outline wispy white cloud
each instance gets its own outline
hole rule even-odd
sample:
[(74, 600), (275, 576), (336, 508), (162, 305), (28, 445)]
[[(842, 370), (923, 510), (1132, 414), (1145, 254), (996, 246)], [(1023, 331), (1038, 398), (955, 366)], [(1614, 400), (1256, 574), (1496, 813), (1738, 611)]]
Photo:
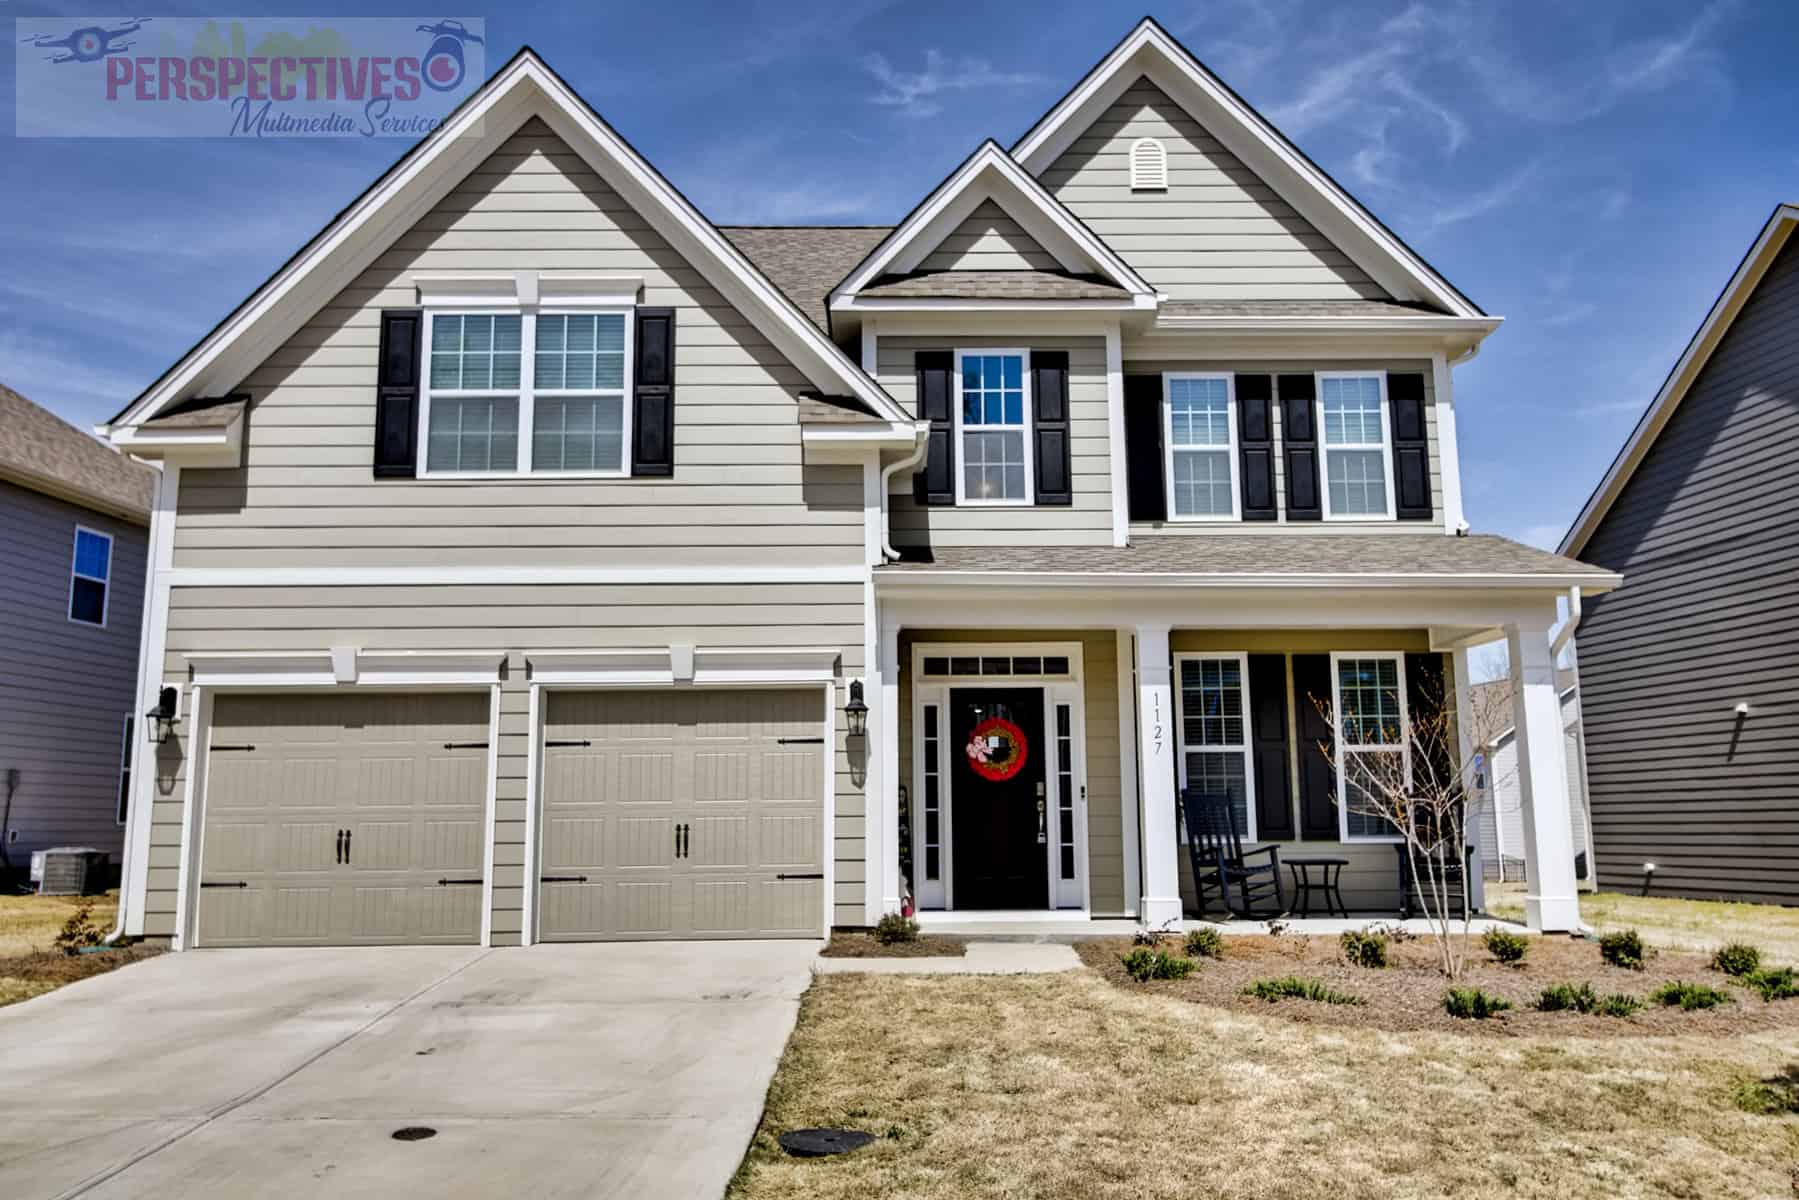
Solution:
[(933, 116), (940, 112), (945, 94), (986, 88), (1022, 86), (1040, 83), (1044, 77), (1035, 74), (1001, 71), (985, 59), (967, 57), (953, 60), (937, 50), (925, 50), (925, 65), (921, 71), (907, 71), (896, 68), (882, 54), (874, 53), (863, 57), (863, 65), (882, 87), (868, 98), (871, 103), (890, 107), (903, 116), (919, 118)]
[(1565, 327), (1581, 323), (1595, 314), (1598, 310), (1595, 304), (1588, 302), (1580, 302), (1550, 314), (1539, 319), (1541, 324), (1550, 327)]
[(1474, 219), (1513, 203), (1527, 193), (1539, 179), (1543, 169), (1539, 161), (1531, 160), (1485, 188), (1462, 197), (1443, 201), (1423, 215), (1424, 233), (1433, 233)]
[(47, 407), (69, 422), (85, 428), (110, 416), (139, 393), (150, 379), (88, 361), (75, 348), (37, 339), (28, 341), (18, 333), (0, 334), (0, 381), (33, 401)]
[(1622, 215), (1632, 202), (1632, 193), (1628, 187), (1619, 186), (1601, 190), (1597, 198), (1597, 211), (1603, 219), (1612, 220)]
[(1545, 550), (1554, 550), (1559, 544), (1566, 530), (1566, 526), (1544, 523), (1527, 525), (1517, 530), (1514, 536), (1515, 540)]

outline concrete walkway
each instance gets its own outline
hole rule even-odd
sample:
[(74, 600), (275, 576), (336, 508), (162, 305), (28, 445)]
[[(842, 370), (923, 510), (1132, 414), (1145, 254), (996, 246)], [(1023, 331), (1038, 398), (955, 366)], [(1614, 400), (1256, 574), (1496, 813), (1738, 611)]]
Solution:
[[(758, 1123), (769, 1081), (794, 1021), (819, 942), (550, 946), (521, 950), (424, 948), (204, 951), (159, 957), (0, 1011), (9, 1086), (0, 1095), (0, 1198), (19, 1200), (59, 1197), (406, 1198), (719, 1197)], [(438, 1130), (428, 1141), (396, 1142), (391, 1132), (417, 1124)]]
[(813, 969), (820, 974), (851, 973), (886, 974), (963, 974), (986, 975), (1054, 973), (1078, 968), (1082, 963), (1073, 948), (1067, 944), (1033, 943), (969, 942), (963, 957), (875, 958), (819, 958)]

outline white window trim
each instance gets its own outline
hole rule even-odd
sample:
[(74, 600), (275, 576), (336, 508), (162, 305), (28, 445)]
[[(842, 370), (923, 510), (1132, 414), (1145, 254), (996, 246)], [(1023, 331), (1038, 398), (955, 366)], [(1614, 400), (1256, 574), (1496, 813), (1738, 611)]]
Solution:
[[(88, 628), (105, 629), (108, 623), (111, 592), (110, 579), (115, 543), (111, 534), (78, 523), (72, 536), (68, 591), (65, 615), (69, 623), (78, 624)], [(79, 573), (76, 568), (80, 535), (84, 533), (103, 539), (107, 546), (107, 576), (103, 578)], [(103, 589), (101, 619), (97, 624), (76, 618), (73, 614), (74, 584), (77, 578), (101, 584)]]
[[(961, 507), (1032, 507), (1035, 503), (1034, 472), (1034, 401), (1032, 385), (1030, 352), (1026, 349), (991, 347), (972, 347), (955, 351), (952, 399), (956, 506)], [(1022, 435), (1023, 447), (1025, 494), (1023, 498), (971, 499), (966, 496), (966, 471), (963, 411), (963, 360), (967, 357), (1017, 356), (1021, 359), (1022, 423), (1018, 428)], [(1008, 425), (991, 426), (982, 424), (972, 427), (976, 432), (1009, 430), (1015, 427)]]
[[(1259, 840), (1256, 806), (1256, 783), (1254, 769), (1251, 696), (1247, 652), (1227, 651), (1198, 651), (1174, 653), (1173, 687), (1176, 716), (1176, 749), (1177, 789), (1187, 788), (1187, 755), (1190, 750), (1197, 752), (1218, 752), (1241, 751), (1244, 762), (1246, 813), (1243, 840), (1247, 843)], [(1238, 664), (1243, 715), (1242, 720), (1243, 740), (1239, 746), (1201, 745), (1189, 747), (1185, 734), (1184, 689), (1181, 682), (1184, 662), (1206, 660), (1232, 660)], [(1183, 812), (1179, 824), (1183, 845), (1187, 837)]]
[(1401, 720), (1401, 741), (1397, 748), (1402, 755), (1406, 777), (1409, 782), (1411, 774), (1411, 734), (1404, 653), (1389, 651), (1333, 651), (1330, 656), (1333, 728), (1334, 771), (1336, 785), (1339, 840), (1344, 843), (1399, 844), (1405, 839), (1398, 831), (1384, 835), (1350, 835), (1348, 824), (1348, 803), (1343, 770), (1345, 755), (1360, 752), (1391, 753), (1396, 748), (1387, 746), (1372, 746), (1352, 749), (1345, 744), (1339, 661), (1345, 660), (1386, 660), (1396, 663), (1398, 701)]
[[(1396, 500), (1393, 473), (1391, 420), (1388, 393), (1388, 374), (1385, 370), (1315, 371), (1315, 416), (1318, 441), (1321, 500), (1325, 521), (1363, 521), (1396, 520)], [(1329, 453), (1332, 449), (1353, 451), (1375, 449), (1372, 443), (1339, 444), (1333, 447), (1326, 441), (1323, 381), (1331, 378), (1354, 379), (1376, 378), (1380, 391), (1380, 417), (1382, 468), (1385, 482), (1386, 510), (1384, 515), (1372, 513), (1334, 513), (1331, 507), (1329, 466)]]
[[(1168, 502), (1167, 521), (1171, 523), (1224, 523), (1241, 521), (1241, 488), (1238, 419), (1234, 388), (1234, 375), (1220, 372), (1167, 372), (1163, 374), (1161, 417), (1162, 424), (1164, 487)], [(1175, 512), (1173, 462), (1176, 449), (1173, 440), (1172, 413), (1172, 384), (1179, 380), (1205, 380), (1216, 379), (1225, 381), (1229, 441), (1226, 450), (1230, 476), (1231, 511), (1227, 514), (1201, 514), (1179, 515)], [(1215, 451), (1220, 447), (1208, 446), (1198, 447), (1184, 446), (1177, 449)]]
[[(614, 479), (631, 477), (632, 468), (635, 337), (635, 307), (628, 305), (586, 305), (561, 301), (554, 306), (542, 308), (510, 304), (429, 308), (424, 312), (419, 383), (420, 398), (417, 437), (419, 463), (417, 480), (533, 479), (538, 480)], [(624, 317), (623, 385), (621, 395), (621, 468), (604, 471), (534, 471), (532, 467), (535, 384), (536, 323), (539, 316), (589, 315), (619, 314)], [(436, 316), (517, 315), (521, 317), (520, 382), (516, 392), (499, 389), (442, 389), (436, 394), (446, 399), (517, 394), (518, 403), (518, 469), (507, 471), (446, 471), (429, 469), (429, 423), (433, 390), (430, 384), (433, 325)], [(614, 389), (555, 389), (544, 392), (546, 398), (593, 395)]]

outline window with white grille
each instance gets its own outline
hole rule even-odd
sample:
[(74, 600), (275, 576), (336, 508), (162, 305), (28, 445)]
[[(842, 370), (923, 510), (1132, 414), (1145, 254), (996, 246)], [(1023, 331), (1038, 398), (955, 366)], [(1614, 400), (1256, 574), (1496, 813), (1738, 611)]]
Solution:
[(1130, 159), (1131, 189), (1135, 191), (1168, 189), (1166, 148), (1155, 138), (1143, 137), (1131, 144)]

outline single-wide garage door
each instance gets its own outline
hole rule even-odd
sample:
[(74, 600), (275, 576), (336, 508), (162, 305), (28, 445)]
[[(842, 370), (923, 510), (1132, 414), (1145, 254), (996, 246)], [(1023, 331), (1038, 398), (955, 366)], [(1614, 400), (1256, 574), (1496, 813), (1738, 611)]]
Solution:
[(544, 732), (539, 937), (546, 940), (767, 937), (819, 937), (823, 930), (823, 787), (826, 764), (820, 691), (670, 691), (662, 692), (549, 693)]
[(214, 701), (208, 756), (197, 937), (201, 946), (471, 943), (480, 939), (490, 701), (486, 694), (383, 694), (221, 695)]

